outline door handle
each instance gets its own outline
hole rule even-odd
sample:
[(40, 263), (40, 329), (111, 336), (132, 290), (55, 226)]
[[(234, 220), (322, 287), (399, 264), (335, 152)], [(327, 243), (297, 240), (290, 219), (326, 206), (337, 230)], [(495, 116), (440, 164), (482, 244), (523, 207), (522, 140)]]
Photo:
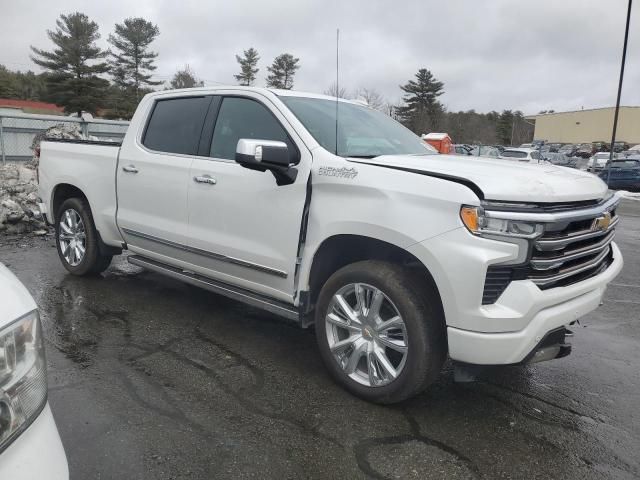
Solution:
[(214, 185), (217, 183), (216, 179), (208, 175), (203, 175), (201, 176), (196, 176), (194, 177), (194, 181), (198, 183), (202, 183), (207, 184)]
[(134, 166), (133, 165), (129, 165), (127, 166), (123, 166), (122, 169), (124, 172), (131, 173), (138, 173), (139, 170)]

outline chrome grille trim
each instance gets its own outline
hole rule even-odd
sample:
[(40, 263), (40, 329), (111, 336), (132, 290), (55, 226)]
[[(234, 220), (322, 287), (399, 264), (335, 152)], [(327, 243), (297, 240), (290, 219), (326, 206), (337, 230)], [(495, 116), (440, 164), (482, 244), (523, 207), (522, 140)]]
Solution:
[(532, 258), (530, 262), (533, 269), (538, 270), (548, 270), (562, 266), (565, 263), (577, 259), (598, 253), (609, 246), (615, 235), (615, 230), (610, 229), (606, 237), (601, 240), (597, 243), (578, 249), (567, 251), (557, 256), (546, 258)]
[(548, 251), (559, 250), (564, 248), (571, 243), (598, 237), (609, 233), (614, 229), (620, 219), (617, 216), (613, 218), (609, 228), (605, 231), (599, 231), (585, 230), (555, 239), (540, 239), (535, 242), (535, 247), (541, 251)]
[(528, 278), (538, 286), (544, 286), (555, 283), (593, 268), (598, 267), (601, 263), (605, 261), (611, 249), (607, 248), (590, 261), (586, 263), (569, 268), (554, 275), (541, 277), (536, 277), (534, 276)]

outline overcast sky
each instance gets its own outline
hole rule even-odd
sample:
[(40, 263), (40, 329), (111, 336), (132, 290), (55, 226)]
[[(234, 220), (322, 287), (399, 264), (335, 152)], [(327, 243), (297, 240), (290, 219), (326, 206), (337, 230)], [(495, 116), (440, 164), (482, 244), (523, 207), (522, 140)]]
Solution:
[[(625, 24), (627, 0), (392, 0), (250, 0), (90, 0), (3, 0), (1, 10), (0, 63), (12, 69), (38, 69), (29, 60), (29, 44), (46, 49), (52, 47), (45, 30), (54, 28), (58, 14), (81, 11), (99, 24), (103, 48), (114, 24), (128, 17), (141, 16), (157, 24), (161, 33), (152, 48), (158, 52), (156, 79), (168, 80), (179, 67), (189, 64), (206, 85), (233, 84), (238, 68), (234, 55), (253, 45), (260, 53), (258, 86), (263, 86), (267, 66), (279, 53), (288, 52), (300, 58), (300, 67), (295, 80), (295, 89), (322, 93), (335, 79), (335, 28), (340, 28), (340, 83), (350, 91), (358, 87), (375, 88), (390, 101), (398, 102), (402, 93), (398, 86), (414, 76), (418, 68), (428, 68), (445, 85), (445, 94), (440, 98), (450, 111), (519, 109), (528, 114), (548, 109), (566, 110), (614, 105)], [(640, 1), (633, 8), (622, 104), (640, 106)]]

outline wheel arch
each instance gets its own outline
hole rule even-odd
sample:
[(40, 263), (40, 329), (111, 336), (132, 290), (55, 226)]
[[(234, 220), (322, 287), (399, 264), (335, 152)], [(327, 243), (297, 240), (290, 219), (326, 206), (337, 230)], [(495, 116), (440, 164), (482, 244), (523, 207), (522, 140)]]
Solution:
[(354, 234), (338, 234), (327, 238), (321, 243), (314, 253), (308, 276), (308, 292), (307, 309), (309, 313), (313, 311), (321, 289), (331, 275), (344, 266), (361, 261), (372, 260), (382, 260), (402, 265), (412, 272), (417, 280), (433, 288), (438, 297), (439, 303), (438, 307), (444, 319), (444, 312), (440, 292), (432, 274), (426, 266), (414, 255), (405, 249), (391, 243), (376, 238)]

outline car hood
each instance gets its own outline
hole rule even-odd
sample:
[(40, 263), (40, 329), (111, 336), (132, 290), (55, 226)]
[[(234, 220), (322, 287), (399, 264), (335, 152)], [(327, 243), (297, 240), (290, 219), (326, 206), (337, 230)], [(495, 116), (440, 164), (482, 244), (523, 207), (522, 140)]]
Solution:
[(607, 186), (601, 179), (589, 173), (548, 163), (542, 164), (533, 164), (511, 160), (453, 155), (397, 156), (387, 155), (368, 159), (354, 159), (350, 161), (408, 171), (418, 174), (429, 175), (475, 185), (479, 189), (486, 200), (494, 200), (538, 203), (583, 201), (603, 198), (607, 191)]
[(4, 265), (0, 263), (0, 304), (2, 307), (0, 310), (0, 330), (22, 316), (36, 309), (36, 305), (32, 297), (20, 281)]

